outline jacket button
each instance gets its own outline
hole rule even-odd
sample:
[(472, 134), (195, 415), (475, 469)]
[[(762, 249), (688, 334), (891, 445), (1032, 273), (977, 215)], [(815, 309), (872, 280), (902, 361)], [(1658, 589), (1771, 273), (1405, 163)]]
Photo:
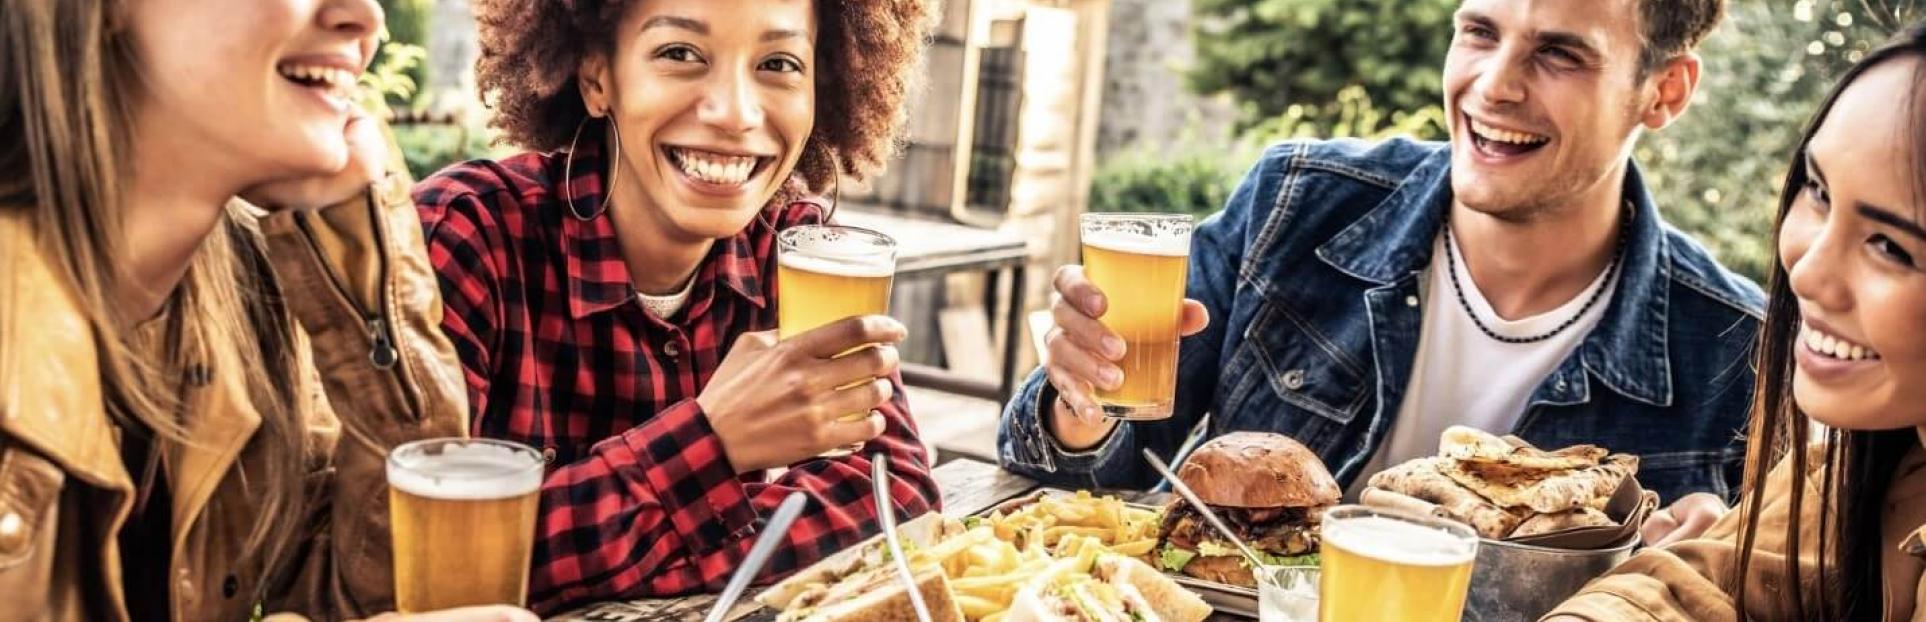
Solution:
[(1409, 295), (1404, 299), (1408, 307), (1418, 307), (1420, 303), (1419, 298), (1415, 295)]
[(543, 458), (544, 463), (553, 463), (555, 459), (556, 453), (555, 449), (552, 447), (544, 447), (541, 453)]
[(1560, 379), (1555, 384), (1556, 390), (1563, 391), (1567, 389), (1568, 385), (1567, 381)]
[(9, 551), (23, 548), (27, 537), (24, 521), (17, 512), (8, 512), (0, 516), (0, 551)]
[(665, 355), (672, 358), (681, 356), (681, 349), (677, 342), (671, 341), (664, 345), (663, 350)]
[(228, 575), (225, 579), (222, 586), (222, 591), (224, 598), (232, 598), (238, 593), (238, 580), (236, 576), (232, 575)]
[(1294, 390), (1299, 390), (1305, 385), (1306, 377), (1304, 370), (1300, 369), (1294, 369), (1286, 372), (1282, 377), (1282, 381), (1287, 389)]

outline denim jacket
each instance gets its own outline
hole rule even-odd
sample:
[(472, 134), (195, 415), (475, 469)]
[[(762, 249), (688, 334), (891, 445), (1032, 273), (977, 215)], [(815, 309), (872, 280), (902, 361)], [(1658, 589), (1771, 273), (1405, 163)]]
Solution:
[[(1448, 147), (1399, 139), (1375, 144), (1357, 141), (1289, 142), (1269, 148), (1220, 211), (1194, 231), (1187, 295), (1208, 307), (1211, 325), (1181, 342), (1175, 413), (1168, 421), (1123, 423), (1104, 441), (1087, 451), (1069, 452), (1056, 443), (1042, 418), (1056, 395), (1040, 371), (1031, 373), (1008, 406), (999, 428), (999, 460), (1005, 468), (1062, 487), (1143, 488), (1158, 480), (1139, 455), (1143, 447), (1169, 458), (1203, 415), (1211, 412), (1208, 436), (1249, 429), (1291, 435), (1319, 454), (1342, 484), (1349, 486), (1389, 434), (1413, 370), (1423, 312), (1419, 289), (1450, 200)], [(1744, 429), (1754, 381), (1751, 354), (1764, 299), (1756, 285), (1721, 268), (1702, 247), (1662, 221), (1635, 165), (1628, 166), (1623, 193), (1633, 207), (1620, 281), (1603, 319), (1565, 361), (1537, 386), (1512, 434), (1547, 449), (1588, 442), (1641, 457), (1639, 481), (1668, 500), (1699, 490), (1731, 499), (1740, 481)]]

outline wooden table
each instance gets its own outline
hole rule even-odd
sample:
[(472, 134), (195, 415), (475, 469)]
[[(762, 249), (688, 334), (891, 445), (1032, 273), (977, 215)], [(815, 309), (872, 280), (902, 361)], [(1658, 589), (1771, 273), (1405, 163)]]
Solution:
[[(976, 513), (1039, 488), (1035, 481), (1003, 470), (992, 464), (968, 459), (956, 459), (937, 466), (932, 473), (941, 491), (945, 515), (962, 516)], [(567, 622), (640, 622), (701, 620), (716, 599), (714, 594), (700, 594), (677, 598), (606, 602), (590, 606), (552, 619)], [(726, 618), (732, 621), (763, 622), (773, 620), (775, 614), (752, 602), (756, 590), (752, 589)], [(1158, 503), (1166, 496), (1162, 493), (1112, 492), (1127, 501)], [(1242, 619), (1219, 614), (1213, 620), (1238, 620)]]

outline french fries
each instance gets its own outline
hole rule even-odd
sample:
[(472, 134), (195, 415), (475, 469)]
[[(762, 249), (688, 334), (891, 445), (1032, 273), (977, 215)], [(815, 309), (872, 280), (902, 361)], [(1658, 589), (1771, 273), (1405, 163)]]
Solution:
[[(1072, 496), (1045, 497), (1009, 512), (962, 520), (944, 519), (933, 542), (904, 551), (911, 567), (918, 571), (934, 566), (942, 570), (963, 616), (973, 622), (999, 622), (1023, 590), (1040, 590), (1061, 582), (1088, 579), (1099, 555), (1107, 552), (1145, 558), (1156, 545), (1161, 513), (1129, 506), (1113, 497), (1096, 497), (1085, 491)], [(880, 559), (863, 564), (876, 567)]]
[(1067, 537), (1094, 537), (1101, 543), (1120, 553), (1133, 556), (1144, 556), (1154, 547), (1161, 517), (1156, 511), (1132, 507), (1113, 497), (1095, 497), (1087, 491), (1080, 491), (1073, 496), (1045, 497), (1006, 514), (999, 511), (983, 518), (998, 539), (1014, 542), (1024, 548), (1034, 543), (1046, 548), (1054, 547)]

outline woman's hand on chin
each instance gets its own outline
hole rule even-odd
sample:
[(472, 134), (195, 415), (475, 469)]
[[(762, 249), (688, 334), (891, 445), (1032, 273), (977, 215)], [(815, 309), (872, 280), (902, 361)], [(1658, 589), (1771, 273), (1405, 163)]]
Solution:
[(344, 129), (348, 153), (347, 165), (335, 173), (273, 181), (251, 187), (240, 193), (240, 198), (256, 206), (272, 211), (292, 209), (314, 209), (346, 201), (367, 190), (370, 185), (383, 177), (386, 163), (390, 155), (388, 142), (378, 121), (364, 114), (357, 114), (347, 122)]

